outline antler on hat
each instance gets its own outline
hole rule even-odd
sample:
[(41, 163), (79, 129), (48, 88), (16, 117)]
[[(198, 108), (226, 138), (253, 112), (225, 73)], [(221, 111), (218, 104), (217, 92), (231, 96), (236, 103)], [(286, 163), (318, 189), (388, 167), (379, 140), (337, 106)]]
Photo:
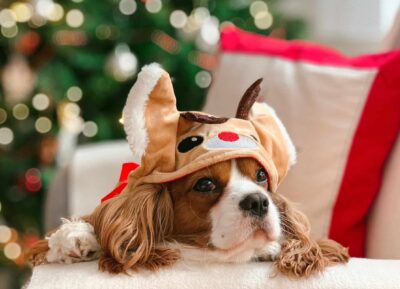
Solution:
[(261, 78), (257, 80), (245, 91), (245, 92), (240, 101), (238, 107), (235, 117), (241, 119), (247, 120), (250, 112), (250, 110), (257, 99), (260, 91), (260, 85), (263, 79)]

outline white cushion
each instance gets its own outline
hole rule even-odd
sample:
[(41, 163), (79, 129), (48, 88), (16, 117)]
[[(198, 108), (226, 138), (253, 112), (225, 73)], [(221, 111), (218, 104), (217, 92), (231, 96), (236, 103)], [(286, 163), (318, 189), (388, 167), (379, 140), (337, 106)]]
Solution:
[(367, 237), (367, 257), (371, 258), (392, 259), (400, 259), (400, 173), (400, 138), (399, 136), (390, 160), (387, 165), (385, 172), (381, 191), (370, 215), (368, 229), (369, 233)]
[(365, 247), (367, 215), (379, 190), (384, 164), (396, 139), (400, 121), (398, 110), (400, 103), (400, 88), (398, 84), (400, 79), (400, 51), (389, 53), (349, 58), (328, 48), (300, 41), (284, 41), (242, 31), (234, 27), (228, 26), (223, 30), (221, 37), (222, 45), (219, 61), (207, 99), (204, 111), (221, 116), (233, 116), (240, 99), (246, 88), (261, 76), (264, 80), (261, 85), (261, 96), (274, 108), (289, 132), (298, 151), (298, 162), (289, 172), (278, 191), (300, 205), (300, 209), (310, 218), (313, 238), (329, 237), (348, 247), (352, 256), (365, 256)]

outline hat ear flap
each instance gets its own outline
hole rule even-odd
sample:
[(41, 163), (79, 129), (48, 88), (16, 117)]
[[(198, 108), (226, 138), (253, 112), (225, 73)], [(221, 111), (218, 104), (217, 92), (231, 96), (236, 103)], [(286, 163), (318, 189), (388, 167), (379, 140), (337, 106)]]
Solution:
[(176, 107), (176, 100), (171, 80), (167, 72), (162, 69), (159, 65), (154, 63), (143, 67), (136, 82), (130, 92), (123, 113), (123, 118), (124, 128), (127, 135), (127, 140), (136, 160), (141, 160), (142, 166), (146, 166), (148, 172), (154, 169), (167, 170), (173, 169), (176, 141), (176, 136), (179, 117), (179, 113)]
[(253, 124), (259, 134), (261, 143), (267, 150), (272, 152), (272, 157), (278, 171), (279, 177), (279, 183), (286, 174), (288, 170), (296, 161), (296, 149), (285, 127), (274, 111), (275, 110), (265, 103), (255, 102), (251, 109), (249, 119)]

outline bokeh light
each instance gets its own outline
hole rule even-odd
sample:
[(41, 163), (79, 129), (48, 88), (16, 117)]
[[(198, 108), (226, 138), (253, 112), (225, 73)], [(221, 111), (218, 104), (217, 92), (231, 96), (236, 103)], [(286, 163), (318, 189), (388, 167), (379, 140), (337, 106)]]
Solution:
[(198, 72), (195, 77), (195, 81), (198, 86), (202, 88), (208, 88), (211, 83), (212, 79), (211, 74), (207, 71), (203, 71), (205, 70)]
[(68, 12), (66, 16), (66, 21), (69, 26), (73, 28), (77, 28), (81, 26), (84, 22), (84, 15), (81, 11), (77, 9), (73, 9)]
[(13, 25), (15, 26), (8, 27), (2, 26), (1, 29), (1, 33), (4, 37), (8, 38), (12, 38), (16, 36), (18, 33), (18, 29), (17, 25)]
[(14, 106), (12, 112), (13, 112), (13, 116), (18, 120), (22, 120), (26, 119), (29, 115), (29, 109), (27, 105), (23, 104), (18, 104)]
[(40, 117), (36, 120), (35, 125), (35, 129), (40, 133), (46, 133), (50, 131), (52, 127), (52, 124), (50, 119), (46, 117)]
[(10, 9), (4, 9), (0, 11), (0, 25), (5, 28), (10, 28), (16, 25), (17, 17), (15, 13)]
[(79, 106), (75, 103), (66, 103), (64, 107), (64, 113), (72, 117), (76, 117), (80, 115), (80, 111), (81, 111)]
[(52, 7), (51, 11), (48, 13), (47, 18), (48, 19), (51, 21), (55, 22), (59, 21), (63, 18), (64, 14), (64, 9), (60, 4), (56, 3), (52, 6)]
[(270, 28), (273, 22), (273, 20), (272, 15), (268, 12), (260, 12), (262, 13), (258, 13), (254, 19), (255, 26), (260, 29), (266, 29)]
[(0, 124), (3, 124), (7, 119), (7, 113), (4, 109), (0, 108)]
[(0, 145), (8, 145), (12, 142), (14, 138), (14, 134), (12, 130), (10, 128), (6, 127), (2, 127), (1, 129), (0, 127)]
[(32, 168), (28, 170), (27, 170), (25, 174), (25, 187), (28, 192), (36, 192), (40, 190), (42, 186), (41, 177), (41, 172), (36, 168)]
[(258, 13), (267, 12), (268, 10), (268, 4), (263, 1), (255, 1), (249, 6), (250, 13), (254, 18), (256, 17)]
[(33, 9), (31, 5), (27, 3), (20, 2), (16, 2), (12, 4), (10, 8), (14, 13), (18, 22), (26, 22), (30, 20), (32, 16), (33, 12)]
[(220, 38), (219, 23), (218, 19), (214, 17), (209, 17), (204, 21), (202, 26), (201, 27), (200, 34), (203, 41), (208, 45), (216, 45), (218, 42)]
[(96, 123), (92, 121), (87, 121), (89, 122), (85, 122), (82, 133), (83, 133), (84, 136), (88, 137), (92, 137), (96, 135), (98, 131), (98, 127)]
[(21, 255), (22, 251), (22, 250), (19, 244), (12, 242), (11, 242), (4, 246), (4, 255), (9, 259), (14, 260), (18, 258)]
[(122, 14), (127, 15), (131, 15), (136, 11), (137, 7), (137, 5), (135, 1), (133, 0), (121, 0), (119, 4), (119, 9)]
[(151, 13), (156, 13), (160, 12), (162, 8), (162, 4), (161, 0), (148, 0), (145, 2), (145, 6), (148, 12), (149, 11)]
[(67, 91), (67, 97), (70, 101), (77, 102), (82, 98), (83, 94), (82, 89), (77, 86), (71, 86)]
[(181, 10), (174, 10), (170, 15), (170, 24), (174, 27), (179, 29), (184, 27), (186, 25), (187, 21), (187, 16), (185, 12)]
[(33, 97), (32, 102), (33, 107), (37, 110), (40, 111), (46, 110), (49, 106), (50, 105), (50, 101), (49, 97), (46, 94), (40, 93), (38, 94), (37, 94)]
[(108, 61), (107, 66), (108, 71), (110, 72), (117, 81), (125, 81), (135, 75), (137, 71), (138, 63), (137, 57), (131, 52), (129, 46), (125, 43), (121, 43), (116, 46), (113, 54), (111, 56)]
[(8, 227), (4, 225), (0, 225), (0, 243), (6, 243), (11, 239), (12, 233), (9, 227)]

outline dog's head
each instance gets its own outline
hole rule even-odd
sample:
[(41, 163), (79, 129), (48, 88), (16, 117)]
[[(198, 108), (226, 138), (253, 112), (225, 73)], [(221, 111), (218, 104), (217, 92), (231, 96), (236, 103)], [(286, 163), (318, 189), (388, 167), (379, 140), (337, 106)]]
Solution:
[(257, 161), (251, 158), (242, 158), (220, 162), (182, 178), (167, 184), (166, 190), (170, 193), (173, 211), (173, 226), (171, 236), (176, 243), (171, 246), (178, 248), (185, 259), (201, 261), (213, 261), (242, 262), (259, 257), (266, 257), (268, 253), (275, 254), (280, 252), (277, 246), (282, 234), (280, 213), (275, 203), (273, 194), (268, 190), (269, 180), (267, 172)]
[(256, 81), (244, 94), (234, 118), (218, 117), (198, 112), (179, 112), (176, 107), (176, 101), (171, 81), (169, 75), (155, 63), (143, 68), (129, 95), (123, 114), (124, 125), (130, 147), (137, 159), (141, 162), (141, 167), (132, 173), (129, 181), (131, 188), (139, 183), (165, 183), (185, 176), (222, 161), (238, 158), (249, 157), (256, 159), (267, 171), (270, 181), (270, 189), (275, 192), (278, 185), (286, 174), (290, 166), (295, 160), (295, 149), (285, 129), (273, 110), (267, 104), (255, 103), (259, 93), (261, 80)]
[[(273, 110), (265, 104), (255, 103), (260, 87), (259, 79), (244, 93), (235, 118), (223, 118), (196, 112), (179, 112), (176, 107), (172, 84), (167, 73), (155, 64), (142, 69), (137, 81), (129, 95), (123, 116), (129, 144), (137, 159), (141, 159), (141, 166), (130, 174), (128, 185), (122, 194), (101, 204), (90, 218), (105, 254), (100, 263), (100, 268), (113, 272), (119, 272), (140, 266), (152, 269), (175, 262), (180, 257), (202, 261), (244, 262), (256, 257), (271, 255), (277, 256), (282, 245), (278, 267), (283, 272), (290, 272), (297, 276), (322, 268), (328, 263), (328, 258), (324, 258), (322, 249), (308, 238), (308, 226), (306, 218), (291, 206), (283, 197), (276, 193), (278, 186), (295, 160), (295, 149), (285, 129)], [(325, 249), (337, 248), (329, 244)], [(330, 253), (331, 257), (341, 255)]]

